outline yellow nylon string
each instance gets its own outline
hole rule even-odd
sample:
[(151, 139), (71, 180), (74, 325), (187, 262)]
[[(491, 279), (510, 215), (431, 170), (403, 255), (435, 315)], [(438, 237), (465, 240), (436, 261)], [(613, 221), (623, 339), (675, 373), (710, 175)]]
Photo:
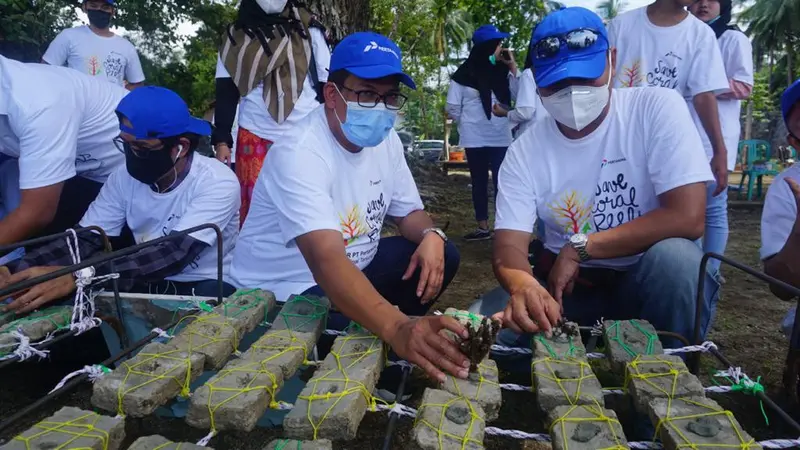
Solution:
[[(569, 443), (567, 435), (566, 424), (569, 422), (589, 422), (600, 425), (607, 428), (609, 433), (613, 438), (615, 442), (614, 446), (598, 448), (597, 450), (625, 450), (629, 448), (623, 444), (623, 437), (621, 431), (621, 425), (619, 421), (604, 414), (602, 406), (595, 401), (595, 405), (571, 405), (569, 410), (561, 417), (554, 421), (550, 428), (551, 436), (555, 427), (559, 426), (561, 429), (561, 435), (563, 439), (563, 448), (569, 449)], [(588, 412), (592, 416), (587, 418), (577, 417), (569, 417), (578, 409)], [(616, 432), (620, 429), (620, 433)]]
[[(101, 416), (92, 412), (66, 422), (57, 422), (45, 420), (34, 425), (32, 429), (39, 429), (42, 431), (27, 437), (17, 436), (12, 440), (24, 442), (26, 450), (32, 450), (31, 441), (49, 434), (63, 434), (71, 437), (67, 441), (56, 447), (52, 447), (53, 450), (60, 450), (64, 449), (77, 450), (91, 450), (91, 447), (71, 447), (72, 443), (82, 438), (99, 439), (102, 443), (102, 449), (107, 450), (109, 442), (109, 435), (107, 431), (95, 427)], [(87, 420), (91, 423), (78, 423)]]
[[(475, 423), (479, 421), (484, 422), (484, 419), (478, 415), (472, 402), (466, 398), (461, 396), (457, 396), (443, 404), (429, 404), (423, 403), (420, 405), (414, 426), (420, 423), (434, 430), (437, 434), (440, 449), (445, 447), (445, 438), (449, 438), (453, 440), (461, 442), (461, 450), (466, 450), (469, 444), (473, 444), (483, 448), (484, 446), (483, 442), (470, 437)], [(444, 423), (447, 421), (446, 414), (447, 409), (458, 402), (463, 402), (469, 411), (470, 417), (470, 421), (467, 429), (463, 436), (453, 434), (444, 431)], [(424, 408), (441, 408), (441, 413), (439, 417), (438, 423), (433, 424), (426, 420), (422, 419)]]

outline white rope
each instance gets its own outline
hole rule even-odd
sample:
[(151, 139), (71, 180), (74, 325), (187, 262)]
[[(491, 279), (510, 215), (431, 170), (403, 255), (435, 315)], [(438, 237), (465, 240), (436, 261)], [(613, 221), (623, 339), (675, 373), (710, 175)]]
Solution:
[(86, 366), (65, 376), (48, 394), (48, 395), (60, 389), (71, 379), (82, 374), (88, 374), (89, 381), (94, 382), (110, 371), (107, 367), (97, 364), (99, 365)]
[(771, 439), (773, 440), (761, 441), (757, 443), (764, 448), (778, 449), (795, 448), (800, 447), (800, 439)]
[(327, 330), (324, 330), (323, 334), (327, 335), (340, 336), (346, 336), (346, 334), (344, 331), (340, 331), (329, 329), (325, 329)]
[(526, 386), (508, 383), (504, 383), (506, 384), (500, 384), (500, 388), (504, 390), (515, 391), (529, 391), (529, 393), (532, 389), (532, 386)]
[(684, 347), (672, 349), (664, 349), (664, 353), (668, 355), (680, 353), (701, 352), (708, 352), (712, 349), (717, 349), (718, 347), (712, 341), (706, 341), (699, 345), (692, 345)]
[[(12, 347), (16, 346), (15, 350), (4, 356), (0, 357), (0, 361), (14, 358), (18, 358), (19, 361), (23, 361), (34, 356), (38, 356), (41, 359), (48, 357), (49, 350), (39, 350), (35, 348), (28, 337), (22, 333), (21, 329), (10, 331), (9, 334), (10, 336), (18, 340), (18, 343), (0, 345), (0, 348)], [(52, 339), (49, 334), (45, 340), (40, 342), (40, 344)]]
[(167, 332), (160, 328), (157, 327), (153, 329), (152, 328), (151, 333), (155, 333), (161, 338), (168, 339), (168, 340), (172, 338), (173, 336), (167, 333)]
[(604, 333), (604, 324), (603, 326), (604, 319), (605, 318), (601, 317), (592, 328), (591, 331), (591, 335), (594, 336), (602, 336)]
[[(94, 282), (100, 282), (120, 277), (116, 273), (97, 277), (94, 267), (87, 267), (74, 272), (76, 290), (70, 326), (70, 330), (74, 331), (77, 336), (101, 324), (101, 320), (95, 316), (96, 309), (94, 300), (97, 294), (93, 294), (89, 288)], [(70, 233), (66, 238), (67, 246), (74, 264), (81, 264), (81, 258), (78, 237), (74, 229), (66, 230)]]
[(490, 435), (503, 436), (523, 440), (534, 440), (540, 442), (550, 442), (550, 438), (549, 435), (538, 433), (529, 433), (518, 430), (508, 430), (495, 427), (485, 427), (485, 433)]
[(278, 400), (277, 405), (274, 409), (279, 410), (290, 410), (294, 408), (294, 405), (291, 403), (283, 401), (279, 401)]
[(394, 405), (390, 405), (380, 404), (376, 405), (376, 409), (373, 411), (389, 411), (389, 415), (396, 414), (400, 416), (404, 416), (414, 418), (417, 416), (418, 411), (413, 408), (407, 406), (399, 403), (395, 403)]
[(207, 447), (210, 441), (216, 434), (216, 432), (212, 430), (206, 436), (199, 440), (196, 444), (198, 446)]
[(515, 347), (508, 347), (495, 344), (490, 347), (492, 352), (499, 353), (514, 353), (527, 355), (531, 355), (532, 351), (531, 349)]

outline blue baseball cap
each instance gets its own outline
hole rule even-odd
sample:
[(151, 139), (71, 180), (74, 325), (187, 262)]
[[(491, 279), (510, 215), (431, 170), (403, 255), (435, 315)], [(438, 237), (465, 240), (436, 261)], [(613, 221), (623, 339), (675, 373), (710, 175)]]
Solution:
[(483, 25), (476, 30), (473, 34), (472, 39), (473, 44), (477, 45), (487, 41), (498, 39), (504, 39), (508, 38), (511, 34), (501, 32), (493, 25)]
[(206, 121), (192, 116), (186, 103), (178, 94), (166, 88), (153, 86), (145, 86), (133, 90), (121, 100), (116, 110), (117, 114), (126, 118), (133, 127), (129, 127), (120, 122), (120, 131), (133, 135), (135, 139), (157, 139), (174, 137), (187, 133), (191, 133), (202, 136), (209, 136), (211, 132), (211, 125)]
[[(112, 6), (116, 6), (116, 0), (100, 0)], [(83, 0), (84, 3), (91, 0)]]
[(607, 63), (607, 52), (609, 45), (607, 30), (601, 18), (595, 13), (585, 8), (579, 7), (566, 7), (547, 15), (534, 30), (531, 41), (530, 50), (543, 39), (554, 36), (561, 37), (572, 31), (587, 29), (597, 32), (601, 37), (595, 44), (584, 49), (567, 49), (562, 41), (560, 51), (552, 57), (539, 59), (533, 56), (534, 77), (537, 85), (545, 87), (568, 78), (595, 79), (600, 77), (604, 73)]
[(376, 79), (394, 75), (398, 76), (400, 81), (412, 89), (417, 89), (414, 81), (402, 70), (402, 53), (399, 47), (387, 37), (373, 32), (357, 32), (346, 37), (334, 48), (331, 58), (329, 72), (335, 72), (341, 70), (345, 70), (357, 77), (364, 79)]
[(800, 79), (796, 79), (783, 93), (781, 97), (781, 108), (784, 121), (788, 124), (788, 117), (793, 107), (799, 103), (800, 103)]

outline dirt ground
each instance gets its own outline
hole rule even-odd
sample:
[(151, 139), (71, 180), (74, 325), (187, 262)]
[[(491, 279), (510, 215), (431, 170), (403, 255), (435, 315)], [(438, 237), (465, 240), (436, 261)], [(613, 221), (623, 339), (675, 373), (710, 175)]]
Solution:
[[(727, 280), (719, 303), (716, 321), (710, 337), (727, 357), (754, 378), (759, 376), (771, 397), (784, 403), (785, 399), (781, 391), (781, 379), (788, 343), (779, 331), (780, 321), (791, 305), (774, 299), (764, 283), (727, 267), (723, 273)], [(457, 243), (461, 252), (461, 267), (455, 280), (436, 306), (440, 311), (450, 306), (465, 308), (478, 296), (496, 286), (490, 264), (491, 242), (465, 243), (458, 238), (474, 226), (467, 175), (463, 173), (454, 173), (449, 176), (430, 176), (428, 181), (419, 179), (424, 200), (440, 226), (448, 226), (447, 232)], [(43, 378), (34, 365), (25, 364), (0, 371), (0, 417), (8, 417), (20, 408), (30, 404), (51, 388), (52, 384), (37, 385)], [(758, 257), (760, 208), (734, 209), (730, 210), (731, 233), (727, 255), (754, 268), (761, 268)], [(792, 436), (776, 415), (768, 411), (769, 427), (765, 424), (756, 399), (739, 393), (711, 396), (731, 410), (746, 429), (758, 440)], [(522, 430), (528, 432), (544, 432), (540, 416), (535, 411), (532, 393), (504, 391), (500, 419), (490, 424), (501, 428)], [(194, 442), (203, 437), (207, 431), (190, 428), (180, 419), (150, 418), (126, 421), (126, 446), (137, 437), (153, 434), (161, 434), (173, 440)], [(78, 388), (46, 405), (20, 422), (12, 430), (6, 430), (0, 438), (7, 439), (64, 405), (90, 407), (91, 384), (85, 383)], [(360, 428), (358, 441), (335, 443), (335, 449), (381, 449), (388, 420), (387, 413), (367, 413)], [(273, 438), (280, 435), (280, 430), (258, 429), (250, 433), (224, 433), (212, 439), (210, 445), (218, 449), (260, 449)], [(485, 442), (489, 449), (537, 449), (550, 447), (530, 442), (487, 436)], [(403, 449), (408, 446), (413, 419), (403, 418), (398, 421), (392, 448)], [(503, 374), (500, 381), (529, 385), (531, 379), (526, 375)], [(707, 373), (723, 366), (704, 355), (703, 372)], [(408, 404), (416, 407), (425, 384), (416, 382), (414, 397)], [(706, 375), (703, 384), (711, 384)]]

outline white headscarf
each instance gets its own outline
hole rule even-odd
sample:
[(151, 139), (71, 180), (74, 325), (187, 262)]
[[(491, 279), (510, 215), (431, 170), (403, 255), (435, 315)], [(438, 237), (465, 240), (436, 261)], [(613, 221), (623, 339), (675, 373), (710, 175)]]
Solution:
[(268, 14), (276, 14), (281, 13), (284, 9), (286, 5), (288, 0), (256, 0), (257, 3), (264, 12)]

